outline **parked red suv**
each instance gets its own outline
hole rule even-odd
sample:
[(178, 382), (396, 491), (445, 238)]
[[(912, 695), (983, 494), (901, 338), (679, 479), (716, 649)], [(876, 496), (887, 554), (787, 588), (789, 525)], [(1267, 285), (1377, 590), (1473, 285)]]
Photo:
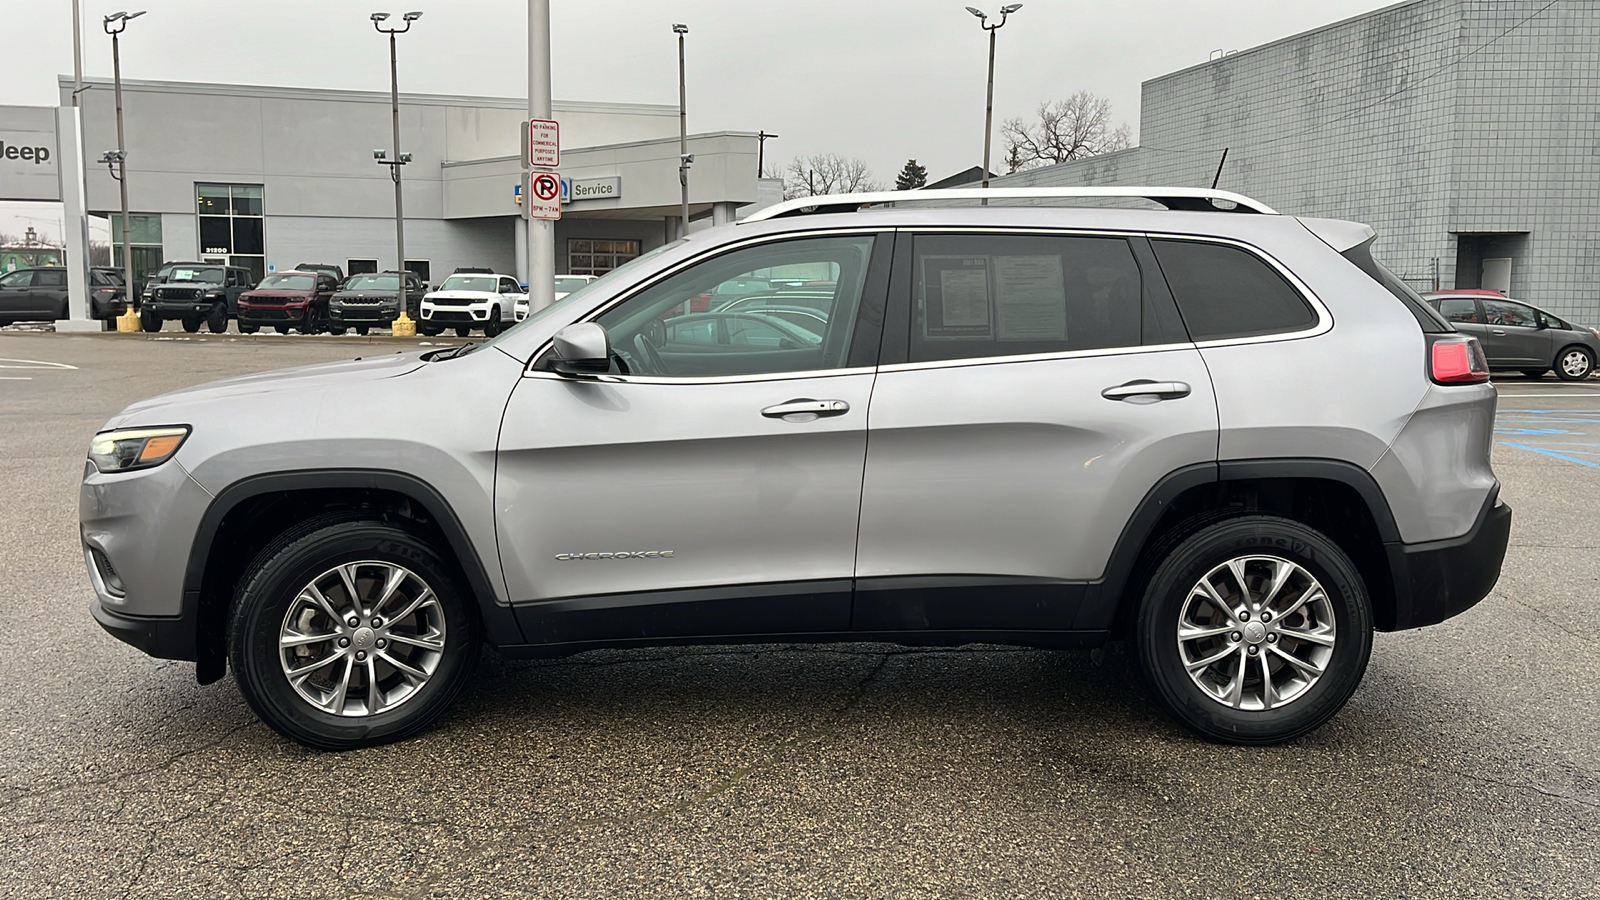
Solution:
[(280, 333), (287, 333), (292, 329), (311, 335), (328, 328), (328, 299), (338, 288), (337, 281), (328, 273), (296, 270), (268, 275), (252, 290), (240, 296), (238, 307), (238, 326), (241, 333), (254, 333), (264, 326), (272, 326)]

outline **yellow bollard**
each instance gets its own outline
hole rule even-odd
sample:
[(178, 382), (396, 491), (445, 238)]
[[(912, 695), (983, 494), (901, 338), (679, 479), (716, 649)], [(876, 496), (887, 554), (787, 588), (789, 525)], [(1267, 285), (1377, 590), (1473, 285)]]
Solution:
[(391, 335), (397, 337), (414, 337), (416, 333), (416, 325), (414, 320), (410, 319), (405, 310), (402, 307), (399, 317), (391, 323)]
[(116, 318), (116, 330), (120, 333), (129, 333), (141, 331), (142, 327), (139, 314), (129, 307), (124, 314)]

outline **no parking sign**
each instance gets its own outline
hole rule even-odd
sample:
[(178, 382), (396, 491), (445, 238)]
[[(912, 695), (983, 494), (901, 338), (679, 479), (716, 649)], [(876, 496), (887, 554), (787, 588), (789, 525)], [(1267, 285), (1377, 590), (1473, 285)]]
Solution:
[(528, 174), (530, 186), (526, 192), (527, 201), (524, 205), (529, 218), (556, 220), (561, 217), (560, 188), (560, 176), (553, 172), (533, 172)]

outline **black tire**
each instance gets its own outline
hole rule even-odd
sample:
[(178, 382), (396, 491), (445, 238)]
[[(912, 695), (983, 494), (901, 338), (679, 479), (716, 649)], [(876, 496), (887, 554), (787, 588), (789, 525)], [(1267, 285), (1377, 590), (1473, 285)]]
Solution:
[(328, 329), (329, 333), (335, 336), (344, 335), (347, 331), (346, 327), (342, 326), (330, 326)]
[(418, 329), (420, 334), (431, 337), (440, 335), (443, 330), (442, 326), (430, 324), (419, 324)]
[(355, 325), (355, 330), (358, 335), (367, 336), (371, 326), (365, 325)]
[(240, 334), (254, 334), (259, 332), (261, 326), (254, 324), (248, 324), (241, 322), (237, 326)]
[(1520, 373), (1527, 378), (1532, 379), (1540, 379), (1550, 370), (1546, 369), (1523, 369)]
[[(1168, 542), (1144, 591), (1133, 635), (1142, 669), (1154, 692), (1183, 724), (1209, 739), (1235, 744), (1258, 745), (1288, 741), (1318, 728), (1341, 709), (1359, 684), (1370, 655), (1373, 631), (1370, 604), (1364, 583), (1347, 554), (1327, 536), (1296, 521), (1267, 515), (1243, 515), (1219, 520), (1214, 516), (1197, 519)], [(1212, 616), (1207, 624), (1185, 615), (1185, 605), (1202, 581), (1240, 557), (1270, 557), (1298, 568), (1266, 611), (1288, 612), (1274, 626), (1257, 612), (1247, 625)], [(1225, 686), (1202, 688), (1185, 666), (1185, 651), (1201, 659), (1226, 651), (1220, 662), (1197, 671), (1201, 680), (1232, 668), (1228, 687), (1236, 677), (1242, 689), (1254, 678), (1261, 697), (1230, 704)], [(1263, 706), (1259, 665), (1262, 658), (1280, 667), (1270, 677), (1295, 693), (1280, 705), (1269, 708), (1239, 708), (1251, 705)], [(1199, 640), (1179, 642), (1178, 631), (1181, 620), (1192, 626), (1239, 629)], [(1319, 583), (1327, 603), (1309, 602), (1294, 612), (1287, 611), (1296, 597), (1313, 594), (1305, 575)], [(1320, 665), (1321, 675), (1296, 690), (1295, 677), (1305, 681), (1306, 672), (1284, 660), (1289, 656)], [(1289, 634), (1319, 632), (1332, 625), (1333, 647), (1293, 640)], [(1246, 565), (1248, 583), (1266, 568), (1260, 562)], [(1188, 612), (1215, 606), (1198, 598)], [(1238, 659), (1245, 664), (1245, 678), (1238, 678)], [(1217, 578), (1224, 583), (1230, 578), (1226, 571)]]
[[(229, 660), (242, 694), (263, 721), (286, 736), (315, 749), (345, 750), (402, 740), (424, 729), (448, 709), (472, 674), (478, 657), (482, 632), (454, 565), (436, 553), (426, 540), (391, 524), (347, 514), (319, 517), (290, 530), (271, 543), (252, 561), (235, 595), (229, 618), (228, 637)], [(391, 708), (370, 714), (339, 715), (319, 707), (301, 695), (285, 675), (278, 641), (303, 589), (341, 565), (366, 561), (399, 566), (419, 577), (433, 593), (445, 624), (443, 643), (427, 681)], [(369, 633), (346, 650), (337, 650), (331, 641), (311, 647), (309, 656), (350, 653), (373, 634)], [(342, 587), (327, 597), (336, 607), (345, 605)], [(380, 654), (375, 650), (370, 664), (376, 666)], [(351, 699), (365, 707), (365, 695)], [(396, 641), (392, 652), (404, 647)], [(365, 677), (350, 664), (359, 679)]]
[(205, 320), (206, 327), (212, 334), (221, 334), (227, 331), (229, 318), (226, 303), (218, 302), (213, 304)]
[(164, 324), (162, 316), (151, 309), (146, 308), (140, 314), (141, 326), (145, 332), (159, 332)]
[(467, 325), (461, 325), (456, 327), (455, 325), (454, 332), (457, 337), (466, 338), (470, 336), (472, 331), (472, 327)]
[(491, 309), (490, 315), (484, 326), (483, 331), (485, 337), (493, 337), (498, 335), (501, 330), (501, 313), (499, 307), (495, 307)]
[(202, 325), (203, 319), (199, 317), (191, 316), (182, 319), (181, 322), (183, 330), (188, 333), (197, 333)]
[(1595, 363), (1595, 355), (1585, 347), (1574, 345), (1565, 348), (1557, 355), (1554, 369), (1558, 378), (1565, 381), (1583, 381), (1593, 374)]

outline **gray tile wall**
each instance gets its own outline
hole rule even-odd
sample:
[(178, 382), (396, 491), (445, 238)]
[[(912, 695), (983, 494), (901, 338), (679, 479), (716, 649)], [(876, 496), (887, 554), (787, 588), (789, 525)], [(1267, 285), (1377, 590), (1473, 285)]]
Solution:
[[(1432, 288), (1435, 264), (1443, 287), (1457, 284), (1457, 233), (1529, 232), (1513, 265), (1512, 294), (1582, 321), (1600, 325), (1600, 78), (1600, 3), (1563, 2), (1539, 12), (1548, 0), (1414, 0), (1147, 81), (1143, 90), (1140, 148), (1006, 177), (997, 186), (1111, 184), (1211, 185), (1223, 147), (1230, 148), (1219, 186), (1255, 197), (1285, 213), (1362, 220), (1378, 229), (1377, 255), (1419, 289)], [(1463, 284), (1476, 284), (1478, 271), (1462, 271)]]

